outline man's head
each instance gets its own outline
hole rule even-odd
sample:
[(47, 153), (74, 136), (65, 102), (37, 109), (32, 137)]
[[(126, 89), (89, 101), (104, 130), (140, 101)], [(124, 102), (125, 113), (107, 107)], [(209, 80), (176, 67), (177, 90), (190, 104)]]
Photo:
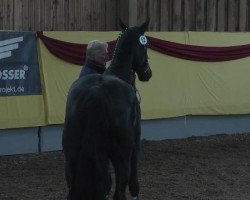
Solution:
[(91, 59), (92, 60), (97, 63), (105, 66), (107, 61), (108, 61), (108, 44), (105, 42), (103, 42), (98, 40), (94, 40), (89, 42), (87, 47), (86, 54), (87, 58)]

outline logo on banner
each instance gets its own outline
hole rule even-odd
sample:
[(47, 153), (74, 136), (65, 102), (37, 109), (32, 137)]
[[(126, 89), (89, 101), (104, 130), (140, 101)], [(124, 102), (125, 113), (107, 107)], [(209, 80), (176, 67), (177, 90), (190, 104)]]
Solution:
[(0, 41), (0, 59), (7, 58), (7, 57), (11, 57), (12, 53), (12, 50), (20, 48), (19, 47), (19, 43), (23, 41), (23, 37), (21, 36), (22, 37), (18, 37), (10, 39)]
[(40, 74), (37, 56), (36, 39), (35, 34), (31, 32), (26, 32), (22, 33), (18, 32), (0, 32), (0, 96), (10, 96), (37, 95), (41, 94)]
[(3, 70), (0, 70), (0, 79), (3, 80), (24, 80), (26, 79), (25, 74), (26, 76), (26, 71), (28, 71), (29, 67), (26, 65), (25, 65), (20, 68), (22, 69), (14, 69), (16, 70), (12, 69), (8, 70), (7, 69)]

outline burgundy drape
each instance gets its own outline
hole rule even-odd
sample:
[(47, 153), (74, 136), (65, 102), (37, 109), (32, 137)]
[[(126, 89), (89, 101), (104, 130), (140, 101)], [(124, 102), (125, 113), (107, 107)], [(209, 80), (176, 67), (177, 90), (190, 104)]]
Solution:
[[(172, 56), (179, 58), (197, 61), (213, 62), (220, 61), (225, 61), (238, 59), (250, 56), (250, 44), (244, 45), (224, 47), (210, 47), (190, 45), (181, 44), (173, 42), (163, 40), (147, 36), (149, 43), (149, 48), (167, 55)], [(68, 62), (80, 65), (84, 64), (85, 58), (85, 53), (87, 44), (79, 44), (67, 42), (62, 41), (45, 36), (42, 32), (37, 32), (37, 36), (41, 39), (50, 52), (56, 56)], [(116, 41), (109, 41), (109, 58), (111, 59), (115, 47)]]
[(238, 59), (250, 56), (250, 46), (249, 44), (245, 45), (234, 46), (224, 47), (209, 47), (190, 45), (186, 45), (168, 41), (163, 40), (147, 36), (149, 40), (149, 47), (152, 49), (162, 53), (165, 54), (179, 58), (191, 60), (196, 61), (215, 62), (216, 61), (225, 61)]
[[(49, 51), (56, 56), (68, 62), (79, 65), (83, 65), (85, 61), (85, 57), (87, 44), (81, 44), (66, 42), (51, 38), (44, 35), (43, 34), (42, 32), (37, 32), (37, 37), (39, 37), (43, 42)], [(111, 60), (115, 46), (116, 42), (114, 41), (110, 41), (109, 43), (108, 41), (109, 48), (108, 46), (109, 57)]]

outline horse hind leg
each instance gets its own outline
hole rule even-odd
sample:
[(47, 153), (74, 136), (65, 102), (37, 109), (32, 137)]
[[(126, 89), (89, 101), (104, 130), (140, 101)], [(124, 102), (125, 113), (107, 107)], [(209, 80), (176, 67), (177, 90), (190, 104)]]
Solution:
[(131, 151), (125, 151), (127, 150), (120, 148), (122, 149), (117, 150), (112, 152), (112, 156), (110, 156), (110, 159), (113, 165), (115, 172), (115, 179), (116, 183), (115, 192), (113, 199), (114, 200), (126, 200), (126, 194), (125, 196), (126, 188), (127, 186), (129, 181), (130, 167), (130, 163)]
[(126, 200), (126, 196), (125, 194), (126, 188), (128, 184), (129, 178), (129, 162), (128, 160), (120, 163), (116, 162), (112, 165), (114, 165), (115, 173), (116, 184), (114, 197), (113, 200)]
[(72, 164), (68, 161), (66, 159), (65, 164), (65, 177), (68, 188), (67, 200), (71, 200), (72, 198), (72, 187), (73, 179)]
[(92, 156), (86, 154), (84, 149), (82, 149), (78, 160), (77, 167), (77, 171), (75, 181), (73, 184), (74, 188), (73, 192), (73, 196), (72, 200), (82, 200), (80, 199), (89, 200), (103, 200), (105, 199), (107, 194), (107, 189), (110, 187), (107, 187), (108, 179), (105, 177), (108, 177), (108, 159), (105, 155), (101, 153), (99, 154), (94, 154), (93, 152)]
[(111, 171), (110, 170), (109, 166), (108, 164), (108, 169), (107, 173), (105, 177), (105, 181), (104, 179), (105, 185), (104, 183), (105, 187), (105, 191), (106, 193), (105, 200), (108, 200), (109, 198), (110, 193), (112, 185)]
[(72, 198), (73, 188), (73, 184), (75, 179), (76, 167), (76, 161), (74, 149), (71, 149), (71, 151), (69, 154), (68, 149), (70, 147), (65, 148), (65, 144), (64, 146), (65, 164), (64, 168), (65, 172), (65, 178), (67, 185), (68, 189), (67, 200), (71, 200)]

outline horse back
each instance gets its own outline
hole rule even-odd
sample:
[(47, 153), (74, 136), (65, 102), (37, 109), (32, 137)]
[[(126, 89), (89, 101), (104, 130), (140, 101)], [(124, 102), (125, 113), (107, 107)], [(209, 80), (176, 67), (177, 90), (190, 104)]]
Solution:
[(95, 74), (80, 78), (73, 83), (69, 91), (66, 108), (66, 113), (63, 137), (68, 137), (67, 141), (75, 146), (83, 146), (78, 142), (84, 140), (85, 142), (92, 138), (110, 138), (114, 134), (121, 131), (121, 134), (129, 134), (126, 132), (132, 131), (136, 116), (135, 106), (137, 101), (135, 92), (132, 86), (121, 80), (113, 76)]

